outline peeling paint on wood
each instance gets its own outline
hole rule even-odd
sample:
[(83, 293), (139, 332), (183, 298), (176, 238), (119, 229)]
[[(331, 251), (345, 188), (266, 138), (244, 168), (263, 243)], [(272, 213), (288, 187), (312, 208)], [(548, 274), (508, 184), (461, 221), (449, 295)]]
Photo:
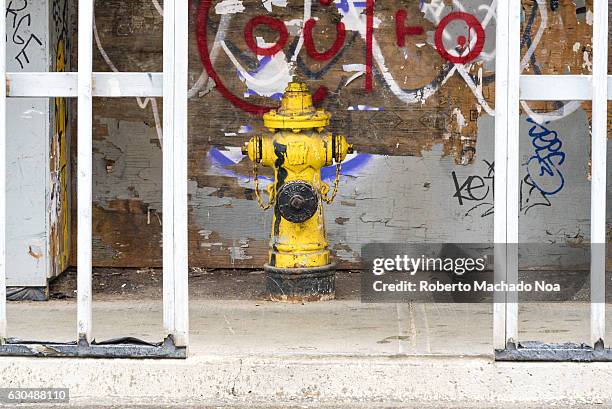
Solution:
[[(234, 106), (202, 67), (202, 53), (208, 54), (218, 78), (235, 97), (255, 105), (275, 106), (278, 96), (251, 85), (269, 80), (287, 67), (314, 90), (326, 88), (327, 92), (320, 105), (333, 113), (332, 131), (348, 135), (359, 153), (372, 155), (366, 164), (346, 172), (340, 184), (339, 201), (326, 209), (329, 239), (342, 268), (357, 265), (362, 243), (373, 241), (475, 242), (492, 240), (493, 121), (495, 16), (487, 0), (430, 1), (407, 3), (394, 0), (375, 3), (372, 91), (366, 90), (365, 32), (358, 26), (366, 11), (350, 1), (325, 4), (297, 2), (212, 1), (207, 20), (196, 18), (205, 0), (192, 7), (190, 38), (189, 169), (190, 264), (208, 267), (260, 267), (266, 257), (270, 215), (259, 211), (254, 196), (251, 168), (236, 149), (250, 136), (262, 132), (261, 118)], [(102, 99), (94, 101), (94, 264), (114, 266), (157, 266), (161, 264), (161, 226), (153, 221), (161, 217), (161, 153), (153, 110), (140, 108), (134, 99)], [(521, 239), (537, 241), (570, 241), (581, 235), (588, 237), (588, 125), (591, 111), (589, 103), (527, 102), (521, 108), (532, 115), (555, 115), (548, 125), (562, 139), (566, 162), (558, 166), (564, 177), (563, 189), (553, 194), (528, 176), (526, 166), (522, 166), (521, 214)], [(525, 74), (588, 74), (591, 57), (591, 27), (572, 1), (562, 0), (554, 12), (545, 1), (523, 1), (522, 59)], [(127, 71), (161, 71), (161, 17), (151, 0), (108, 0), (97, 5), (96, 18), (100, 42), (107, 57), (117, 69)], [(434, 40), (443, 18), (458, 10), (474, 16), (484, 30), (484, 45), (478, 57), (459, 68), (443, 57)], [(289, 37), (278, 62), (255, 55), (243, 38), (246, 23), (260, 14), (284, 21)], [(346, 36), (337, 56), (325, 61), (314, 59), (298, 36), (307, 4), (316, 21), (311, 37), (320, 53), (333, 47), (339, 22), (345, 25)], [(460, 35), (473, 33), (457, 20), (439, 36), (447, 50), (459, 44)], [(423, 34), (404, 35), (405, 46), (397, 47), (397, 10), (406, 10), (406, 26), (423, 28)], [(529, 124), (523, 116), (521, 126), (521, 159), (526, 165), (533, 155)], [(256, 44), (267, 48), (280, 38), (273, 28), (260, 25), (254, 32)], [(94, 70), (111, 70), (102, 52), (94, 53)], [(198, 50), (198, 25), (207, 22), (205, 50)], [(592, 1), (585, 1), (585, 10), (592, 11)]]

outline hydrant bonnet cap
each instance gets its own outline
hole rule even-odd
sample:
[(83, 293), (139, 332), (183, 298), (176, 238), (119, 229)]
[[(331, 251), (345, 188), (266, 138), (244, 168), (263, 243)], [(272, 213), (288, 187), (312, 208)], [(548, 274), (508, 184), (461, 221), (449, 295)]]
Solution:
[(290, 82), (285, 90), (281, 103), (281, 107), (277, 110), (273, 110), (263, 115), (264, 126), (270, 129), (303, 129), (322, 128), (328, 125), (331, 115), (323, 110), (316, 110), (312, 102), (312, 96), (306, 84), (301, 82)]

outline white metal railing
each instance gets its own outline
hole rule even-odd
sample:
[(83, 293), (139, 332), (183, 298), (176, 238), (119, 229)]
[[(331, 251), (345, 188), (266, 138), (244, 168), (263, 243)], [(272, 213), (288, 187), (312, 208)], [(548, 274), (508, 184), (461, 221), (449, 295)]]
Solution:
[[(6, 44), (0, 40), (0, 77), (7, 80), (6, 92), (0, 93), (0, 192), (4, 192), (6, 185), (6, 97), (78, 97), (78, 231), (77, 240), (78, 296), (78, 336), (91, 341), (92, 325), (91, 307), (92, 177), (91, 163), (92, 133), (92, 97), (164, 96), (163, 172), (163, 325), (179, 347), (188, 345), (187, 214), (187, 100), (188, 0), (167, 0), (164, 5), (163, 73), (92, 73), (92, 50), (93, 0), (79, 0), (79, 26), (78, 73), (6, 73)], [(592, 140), (591, 243), (605, 243), (606, 179), (606, 135), (607, 101), (612, 93), (612, 78), (607, 73), (608, 1), (594, 0), (593, 43), (593, 75), (520, 75), (520, 0), (497, 2), (496, 55), (495, 193), (494, 242), (503, 245), (495, 249), (495, 275), (511, 283), (518, 279), (518, 254), (505, 244), (518, 244), (519, 185), (519, 100), (593, 100)], [(504, 302), (494, 304), (494, 348), (503, 349), (518, 339), (518, 300), (507, 295)], [(6, 340), (5, 234), (6, 198), (3, 193), (0, 197), (0, 341)], [(604, 340), (605, 303), (592, 303), (591, 318), (591, 340), (593, 345)], [(592, 295), (604, 288), (605, 253), (593, 251), (591, 263)], [(5, 39), (5, 24), (0, 24), (0, 39)], [(6, 0), (0, 0), (0, 8), (6, 9)]]
[[(93, 72), (92, 77), (92, 97), (163, 97), (163, 73), (110, 72)], [(26, 73), (6, 73), (7, 85), (7, 92), (9, 97), (78, 97), (78, 74), (71, 72), (54, 72)]]
[[(604, 345), (605, 325), (605, 256), (607, 119), (607, 102), (612, 94), (612, 76), (608, 76), (608, 0), (594, 0), (593, 43), (593, 75), (521, 75), (520, 62), (520, 0), (509, 0), (505, 2), (498, 2), (496, 36), (495, 194), (494, 242), (501, 245), (496, 248), (495, 259), (496, 279), (502, 279), (509, 283), (518, 281), (518, 250), (513, 244), (518, 243), (519, 188), (519, 104), (521, 100), (592, 100), (591, 185), (591, 342), (593, 348)], [(494, 304), (494, 347), (499, 351), (518, 344), (518, 304), (517, 293), (505, 294), (505, 301)]]
[[(163, 313), (164, 327), (176, 346), (184, 347), (188, 346), (188, 281), (187, 198), (187, 134), (188, 0), (168, 0), (164, 2), (163, 45), (163, 73), (92, 73), (92, 59), (94, 0), (78, 0), (78, 73), (6, 73), (5, 21), (0, 26), (0, 78), (6, 78), (6, 92), (0, 92), (0, 192), (5, 192), (6, 174), (6, 97), (76, 97), (78, 101), (77, 170), (77, 340), (92, 342), (92, 97), (124, 97), (129, 96), (156, 97), (163, 96), (164, 112), (163, 143)], [(0, 343), (7, 341), (6, 322), (5, 236), (6, 232), (5, 219), (6, 195), (0, 193)], [(0, 9), (6, 10), (6, 0), (0, 0)]]

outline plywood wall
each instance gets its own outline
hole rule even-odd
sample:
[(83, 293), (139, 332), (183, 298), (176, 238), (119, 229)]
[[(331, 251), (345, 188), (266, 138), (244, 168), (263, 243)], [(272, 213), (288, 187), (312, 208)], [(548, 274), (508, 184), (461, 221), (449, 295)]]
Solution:
[[(192, 1), (190, 29), (189, 176), (190, 265), (208, 267), (258, 267), (265, 261), (271, 214), (262, 212), (255, 201), (251, 164), (239, 153), (239, 146), (252, 135), (263, 132), (260, 113), (278, 104), (279, 94), (291, 78), (306, 81), (316, 96), (317, 104), (333, 113), (332, 130), (345, 134), (358, 150), (346, 162), (336, 203), (327, 207), (327, 226), (333, 252), (343, 267), (359, 266), (361, 244), (373, 241), (483, 242), (492, 240), (495, 18), (491, 0), (362, 1), (224, 0)], [(94, 102), (94, 264), (106, 266), (161, 266), (161, 100), (99, 99)], [(523, 104), (521, 123), (521, 238), (527, 242), (559, 242), (589, 240), (589, 133), (590, 103), (551, 102)], [(523, 1), (522, 49), (525, 74), (589, 74), (591, 70), (592, 0)], [(96, 4), (96, 37), (93, 68), (97, 71), (162, 71), (162, 19), (158, 2), (150, 0), (98, 0)], [(540, 134), (556, 137), (566, 158), (562, 163), (533, 149)], [(257, 55), (251, 48), (269, 49), (279, 44), (274, 55)], [(527, 118), (538, 115), (548, 123), (540, 127)], [(548, 178), (539, 174), (541, 164), (552, 167)], [(314, 19), (304, 32), (304, 16)]]

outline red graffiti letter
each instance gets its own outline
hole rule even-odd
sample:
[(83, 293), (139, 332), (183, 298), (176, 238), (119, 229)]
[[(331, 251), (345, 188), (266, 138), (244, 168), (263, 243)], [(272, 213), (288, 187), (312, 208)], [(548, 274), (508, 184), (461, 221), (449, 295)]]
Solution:
[(398, 10), (395, 17), (396, 23), (396, 38), (398, 47), (405, 47), (405, 37), (409, 35), (420, 35), (424, 34), (424, 29), (420, 26), (406, 26), (407, 10)]
[(344, 44), (345, 38), (345, 27), (342, 22), (338, 22), (336, 26), (337, 33), (335, 41), (327, 51), (323, 52), (317, 51), (313, 41), (312, 30), (317, 22), (312, 18), (305, 23), (304, 28), (304, 45), (309, 56), (314, 59), (320, 61), (324, 61), (333, 57), (341, 48)]
[[(485, 37), (485, 32), (481, 24), (473, 15), (463, 12), (452, 12), (443, 18), (436, 29), (434, 38), (437, 51), (442, 57), (451, 62), (458, 64), (464, 64), (476, 58), (480, 54), (484, 47)], [(462, 35), (457, 38), (457, 45), (461, 48), (470, 47), (470, 38), (472, 30), (476, 33), (476, 41), (473, 49), (470, 50), (468, 54), (457, 56), (452, 55), (445, 49), (442, 37), (446, 27), (452, 20), (463, 20), (468, 27), (468, 33), (467, 37)]]
[[(240, 98), (231, 92), (225, 85), (222, 79), (213, 66), (208, 47), (208, 42), (207, 29), (210, 25), (208, 19), (210, 9), (213, 0), (201, 0), (198, 8), (197, 27), (197, 35), (198, 49), (201, 61), (208, 74), (214, 81), (216, 85), (215, 89), (236, 107), (252, 114), (261, 115), (276, 107), (265, 106), (254, 104)], [(327, 88), (320, 86), (313, 95), (313, 103), (317, 104), (327, 97)]]
[(365, 11), (366, 17), (366, 56), (365, 60), (366, 64), (365, 83), (365, 90), (369, 92), (373, 87), (372, 75), (373, 53), (373, 29), (374, 7), (374, 0), (366, 0), (366, 7)]
[[(256, 16), (249, 20), (245, 26), (244, 31), (244, 38), (249, 48), (258, 55), (265, 56), (272, 56), (282, 49), (286, 45), (288, 38), (288, 32), (284, 23), (280, 20), (267, 16)], [(254, 37), (254, 29), (260, 25), (266, 25), (280, 34), (276, 44), (267, 48), (259, 47)]]

